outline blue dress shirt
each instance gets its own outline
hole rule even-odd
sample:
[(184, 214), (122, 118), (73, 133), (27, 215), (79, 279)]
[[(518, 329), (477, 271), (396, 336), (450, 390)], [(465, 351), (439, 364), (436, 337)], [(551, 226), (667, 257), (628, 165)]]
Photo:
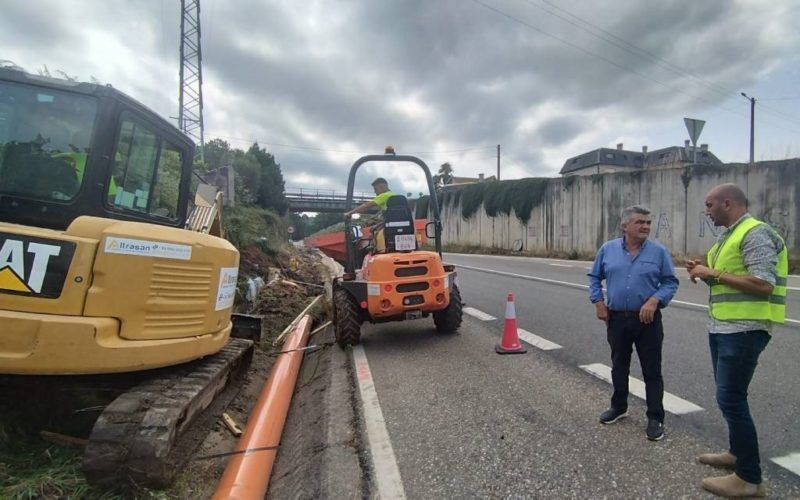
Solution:
[(608, 296), (606, 303), (609, 310), (622, 311), (638, 311), (650, 297), (655, 296), (659, 301), (659, 308), (666, 307), (675, 295), (679, 282), (675, 272), (670, 254), (664, 246), (657, 242), (646, 240), (633, 258), (625, 245), (623, 237), (606, 242), (598, 251), (591, 270), (588, 274), (590, 297), (592, 304), (604, 299), (602, 281), (605, 280)]

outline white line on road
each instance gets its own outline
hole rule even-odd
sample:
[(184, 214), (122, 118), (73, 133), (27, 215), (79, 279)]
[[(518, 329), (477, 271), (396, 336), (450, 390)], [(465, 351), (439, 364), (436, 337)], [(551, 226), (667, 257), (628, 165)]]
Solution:
[[(691, 413), (699, 411), (703, 411), (703, 408), (672, 394), (665, 391), (663, 398), (663, 405), (665, 410), (675, 415), (679, 415)], [(598, 378), (612, 384), (611, 373), (611, 368), (600, 363), (596, 363), (588, 365), (582, 365), (579, 367)], [(634, 395), (646, 401), (645, 383), (633, 377), (629, 377), (629, 392)]]
[(405, 499), (405, 493), (401, 477), (375, 389), (373, 379), (363, 346), (358, 345), (353, 348), (353, 357), (357, 380), (363, 405), (367, 436), (374, 467), (374, 478), (377, 484), (379, 497), (383, 499)]
[(562, 346), (541, 337), (521, 328), (518, 328), (518, 334), (519, 338), (529, 344), (542, 350), (551, 350), (558, 349), (562, 348)]
[(488, 314), (477, 309), (470, 307), (464, 307), (463, 312), (484, 321), (491, 321), (496, 319), (495, 317)]
[(775, 463), (788, 470), (795, 474), (800, 475), (800, 453), (791, 453), (781, 457), (772, 458), (771, 460)]
[(552, 263), (548, 264), (551, 266), (560, 267), (573, 267), (572, 265), (560, 264)]
[[(458, 267), (460, 268), (493, 274), (519, 278), (528, 280), (548, 283), (580, 289), (588, 289), (588, 285), (585, 285), (539, 277), (483, 268), (476, 267), (459, 264)], [(697, 308), (708, 309), (707, 305), (677, 300), (673, 300), (671, 303)], [(784, 320), (787, 324), (800, 325), (800, 320), (790, 319), (788, 318)]]

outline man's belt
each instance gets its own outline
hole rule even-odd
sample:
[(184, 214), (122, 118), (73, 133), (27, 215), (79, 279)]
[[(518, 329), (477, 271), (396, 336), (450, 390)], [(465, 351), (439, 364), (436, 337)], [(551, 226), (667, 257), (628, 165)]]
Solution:
[(639, 312), (638, 310), (634, 311), (625, 311), (613, 310), (609, 310), (609, 313), (613, 315), (623, 317), (638, 318), (639, 316)]

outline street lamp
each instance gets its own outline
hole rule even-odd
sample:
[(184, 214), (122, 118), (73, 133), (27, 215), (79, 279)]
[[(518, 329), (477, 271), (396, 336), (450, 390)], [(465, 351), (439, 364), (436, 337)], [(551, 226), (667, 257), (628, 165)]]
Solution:
[(750, 101), (751, 105), (750, 135), (750, 159), (749, 163), (751, 167), (754, 165), (754, 111), (756, 99), (752, 97), (747, 96), (744, 92), (741, 92), (741, 95)]

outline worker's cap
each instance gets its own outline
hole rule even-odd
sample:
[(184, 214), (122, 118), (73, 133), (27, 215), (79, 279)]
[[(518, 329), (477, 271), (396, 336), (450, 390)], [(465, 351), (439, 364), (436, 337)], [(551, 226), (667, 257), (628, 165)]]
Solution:
[(371, 184), (373, 186), (380, 184), (387, 185), (388, 187), (388, 183), (385, 178), (379, 177), (375, 179)]

